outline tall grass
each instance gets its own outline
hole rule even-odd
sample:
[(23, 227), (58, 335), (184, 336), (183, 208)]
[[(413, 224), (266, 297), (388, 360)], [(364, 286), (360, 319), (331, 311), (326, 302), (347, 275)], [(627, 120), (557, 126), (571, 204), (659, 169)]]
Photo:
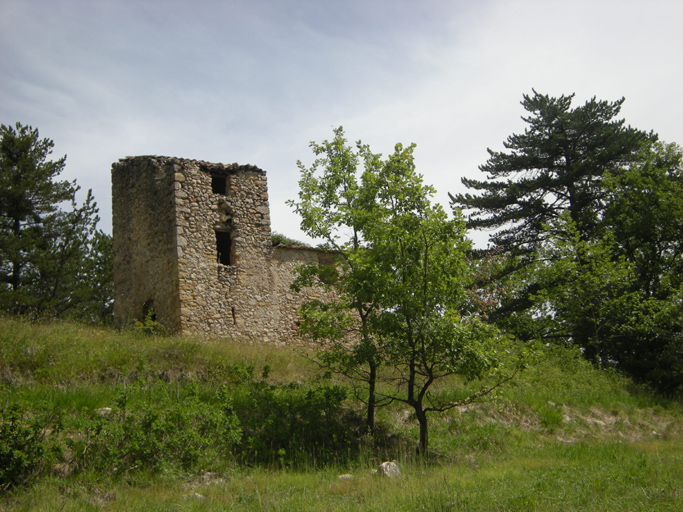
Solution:
[(225, 372), (238, 363), (260, 367), (268, 365), (273, 378), (301, 380), (311, 376), (315, 368), (308, 359), (272, 345), (262, 345), (222, 339), (209, 339), (166, 336), (148, 336), (134, 330), (118, 332), (108, 328), (96, 328), (65, 322), (39, 323), (0, 316), (0, 380), (8, 384), (40, 383), (57, 386), (77, 383), (118, 382), (142, 364), (147, 372), (161, 374), (169, 380), (190, 376), (203, 380), (220, 380), (225, 378)]
[[(680, 402), (660, 398), (614, 373), (596, 371), (573, 350), (545, 347), (534, 364), (501, 392), (481, 402), (432, 417), (430, 436), (432, 453), (428, 463), (415, 457), (413, 447), (417, 438), (417, 426), (409, 411), (396, 404), (378, 410), (380, 431), (374, 439), (362, 434), (361, 404), (344, 396), (343, 382), (321, 379), (306, 350), (214, 339), (146, 336), (134, 331), (121, 332), (66, 323), (35, 323), (0, 317), (0, 423), (5, 426), (12, 406), (20, 407), (24, 416), (17, 428), (38, 420), (47, 422), (40, 433), (52, 458), (0, 501), (1, 510), (410, 510), (522, 511), (527, 510), (679, 510), (683, 497), (681, 485), (683, 462), (683, 415)], [(374, 477), (370, 470), (385, 459), (397, 459), (405, 476), (397, 481)], [(454, 379), (435, 391), (457, 396), (468, 384)], [(354, 479), (338, 480), (340, 473), (351, 473)]]

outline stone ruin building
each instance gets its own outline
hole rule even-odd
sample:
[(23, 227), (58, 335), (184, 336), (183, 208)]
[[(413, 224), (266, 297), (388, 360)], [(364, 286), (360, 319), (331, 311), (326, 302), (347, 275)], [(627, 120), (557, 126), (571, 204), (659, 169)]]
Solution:
[(290, 290), (295, 265), (306, 262), (331, 263), (333, 255), (324, 251), (288, 245), (274, 245), (271, 238), (270, 216), (266, 172), (252, 165), (226, 165), (170, 157), (140, 156), (122, 159), (112, 165), (115, 321), (119, 327), (143, 319), (152, 311), (155, 320), (173, 332), (210, 335), (280, 343), (295, 342), (298, 323), (297, 310), (303, 301), (319, 297), (320, 290), (309, 289), (298, 294)]

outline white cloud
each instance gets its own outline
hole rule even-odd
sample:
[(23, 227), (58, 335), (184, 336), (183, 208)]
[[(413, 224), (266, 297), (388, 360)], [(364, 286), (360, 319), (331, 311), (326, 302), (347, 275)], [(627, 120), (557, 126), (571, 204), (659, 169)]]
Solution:
[(298, 220), (283, 203), (297, 193), (296, 159), (312, 160), (307, 142), (331, 137), (333, 126), (344, 125), (350, 140), (361, 139), (386, 155), (396, 142), (417, 142), (417, 167), (439, 191), (439, 200), (446, 203), (448, 191), (458, 191), (461, 176), (476, 176), (489, 147), (499, 149), (507, 136), (522, 129), (520, 98), (532, 88), (553, 95), (576, 92), (579, 103), (594, 95), (610, 101), (626, 95), (623, 116), (634, 126), (659, 132), (664, 140), (683, 142), (680, 89), (683, 5), (677, 1), (580, 0), (571, 3), (548, 0), (445, 1), (360, 1), (276, 0), (264, 1), (115, 0), (93, 2), (82, 0), (2, 0), (0, 36), (0, 122), (31, 124), (55, 141), (55, 156), (68, 153), (66, 178), (77, 178), (83, 188), (92, 188), (101, 208), (102, 228), (110, 229), (109, 169), (113, 161), (132, 154), (163, 154), (214, 161), (251, 163), (268, 170), (273, 228), (296, 237)]

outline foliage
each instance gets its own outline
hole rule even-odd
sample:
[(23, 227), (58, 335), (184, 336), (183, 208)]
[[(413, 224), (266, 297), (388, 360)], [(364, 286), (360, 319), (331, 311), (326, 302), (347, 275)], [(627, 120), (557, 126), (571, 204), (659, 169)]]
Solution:
[(26, 414), (26, 407), (20, 403), (15, 403), (8, 406), (4, 405), (0, 422), (0, 490), (5, 490), (12, 487), (26, 484), (30, 478), (45, 468), (54, 455), (54, 447), (47, 438), (58, 425), (53, 425), (51, 420), (42, 416), (30, 417)]
[(378, 313), (380, 306), (375, 297), (379, 277), (365, 259), (368, 251), (363, 236), (363, 226), (369, 221), (368, 208), (372, 199), (358, 177), (359, 163), (363, 160), (366, 170), (361, 180), (368, 178), (380, 166), (379, 155), (372, 154), (368, 147), (358, 142), (355, 150), (347, 145), (341, 126), (334, 131), (335, 139), (318, 144), (312, 141), (310, 145), (317, 158), (309, 168), (298, 162), (301, 175), (299, 197), (299, 202), (289, 201), (301, 218), (301, 229), (312, 238), (319, 239), (335, 256), (335, 261), (313, 263), (297, 268), (298, 275), (292, 287), (296, 292), (307, 286), (317, 286), (327, 291), (334, 290), (336, 301), (312, 300), (302, 306), (301, 311), (302, 320), (300, 332), (319, 342), (331, 343), (330, 349), (322, 354), (320, 360), (326, 367), (351, 379), (365, 383), (367, 387), (367, 428), (374, 431), (375, 419), (377, 375), (382, 362), (376, 337), (371, 329), (370, 319)]
[(116, 400), (116, 407), (107, 415), (95, 415), (77, 423), (77, 428), (87, 435), (67, 440), (68, 447), (75, 455), (74, 463), (81, 471), (88, 470), (118, 474), (140, 471), (158, 471), (176, 466), (184, 470), (200, 467), (222, 452), (228, 453), (241, 437), (239, 423), (230, 405), (230, 400), (225, 391), (220, 389), (216, 394), (217, 407), (198, 398), (196, 388), (191, 385), (172, 401), (167, 388), (156, 383), (142, 383), (137, 386), (147, 387), (148, 395), (154, 400), (132, 400), (133, 393), (127, 390), (121, 390)]
[[(38, 420), (35, 441), (43, 443), (42, 458), (14, 489), (0, 494), (2, 510), (91, 510), (98, 507), (134, 510), (202, 509), (224, 510), (227, 502), (235, 510), (278, 508), (285, 510), (379, 510), (391, 506), (404, 510), (443, 510), (554, 509), (561, 500), (565, 510), (675, 510), (680, 502), (680, 471), (683, 456), (681, 403), (653, 395), (614, 372), (597, 371), (581, 357), (577, 348), (558, 345), (542, 346), (538, 360), (501, 390), (496, 398), (448, 411), (430, 423), (430, 450), (435, 455), (427, 465), (401, 444), (382, 450), (362, 437), (332, 453), (332, 443), (323, 444), (327, 452), (302, 446), (259, 462), (246, 456), (248, 430), (266, 446), (270, 435), (284, 440), (281, 425), (298, 426), (296, 414), (331, 410), (334, 420), (318, 415), (312, 431), (301, 428), (297, 438), (320, 442), (328, 428), (360, 433), (362, 424), (353, 411), (360, 410), (360, 404), (347, 397), (340, 412), (335, 407), (337, 381), (309, 381), (312, 369), (299, 348), (242, 344), (228, 340), (163, 337), (142, 338), (135, 333), (63, 322), (36, 322), (0, 317), (0, 393), (5, 429), (13, 407), (21, 418), (14, 427), (30, 427)], [(398, 402), (378, 410), (378, 423), (390, 440), (417, 439), (417, 422)], [(377, 478), (370, 471), (384, 460), (397, 460), (404, 477), (397, 480)], [(435, 392), (463, 396), (475, 387), (454, 376), (434, 388)], [(105, 439), (117, 445), (117, 465), (106, 462)], [(276, 397), (277, 414), (269, 415), (271, 390)], [(174, 414), (179, 414), (181, 428), (172, 428)], [(106, 417), (96, 413), (104, 406), (112, 409)], [(352, 480), (337, 479), (341, 473), (354, 475)], [(223, 420), (232, 425), (227, 436)]]
[(282, 245), (294, 245), (304, 247), (309, 247), (308, 244), (299, 241), (291, 238), (281, 233), (276, 232), (272, 232), (271, 237), (272, 242), (273, 246)]
[(75, 277), (76, 286), (72, 299), (74, 306), (67, 314), (71, 318), (89, 323), (100, 324), (110, 324), (113, 319), (113, 237), (100, 230), (96, 230), (87, 241), (86, 251), (80, 267)]
[(521, 104), (530, 115), (522, 119), (529, 125), (524, 133), (510, 135), (504, 145), (509, 152), (489, 151), (490, 159), (479, 169), (489, 177), (486, 181), (463, 178), (462, 183), (470, 189), (483, 191), (482, 195), (464, 194), (451, 195), (452, 203), (462, 208), (475, 210), (468, 218), (468, 228), (498, 229), (490, 238), (493, 243), (506, 252), (516, 254), (532, 251), (545, 241), (549, 234), (546, 228), (567, 212), (583, 241), (594, 235), (608, 201), (608, 194), (602, 183), (607, 174), (617, 175), (638, 159), (643, 143), (655, 141), (657, 137), (624, 125), (624, 120), (617, 120), (624, 98), (614, 102), (600, 101), (593, 98), (580, 107), (572, 108), (573, 95), (555, 98), (534, 91), (533, 95), (524, 95)]
[[(378, 378), (392, 383), (392, 391), (382, 391), (381, 395), (389, 401), (402, 401), (413, 408), (421, 427), (420, 452), (426, 453), (428, 439), (427, 412), (447, 410), (462, 402), (435, 397), (428, 393), (435, 381), (457, 374), (474, 381), (502, 370), (501, 354), (511, 347), (495, 328), (484, 323), (469, 295), (472, 273), (466, 255), (470, 248), (460, 216), (448, 219), (441, 206), (430, 203), (434, 188), (424, 185), (414, 166), (413, 145), (406, 148), (397, 143), (394, 153), (385, 160), (358, 141), (355, 151), (347, 146), (341, 126), (333, 140), (311, 145), (318, 158), (309, 169), (301, 164), (300, 202), (292, 203), (302, 218), (301, 228), (311, 236), (321, 238), (339, 255), (336, 268), (326, 263), (303, 266), (293, 287), (316, 286), (335, 291), (336, 299), (310, 301), (302, 309), (302, 331), (318, 341), (331, 342), (331, 346), (320, 358), (332, 370), (368, 382), (369, 412), (374, 405), (375, 386)], [(466, 401), (487, 393), (515, 373), (515, 368), (501, 372), (494, 384), (488, 383)], [(386, 376), (380, 373), (382, 365), (387, 366)], [(364, 169), (358, 178), (361, 161)]]
[(280, 467), (308, 467), (323, 466), (330, 463), (343, 463), (358, 457), (362, 435), (361, 422), (357, 421), (354, 414), (342, 407), (346, 397), (346, 390), (340, 386), (331, 384), (313, 385), (302, 385), (294, 383), (280, 385), (254, 380), (251, 376), (243, 382), (242, 388), (235, 393), (232, 406), (243, 430), (242, 442), (235, 450), (242, 462), (274, 465)]
[[(582, 242), (599, 239), (603, 233), (602, 217), (611, 197), (603, 182), (607, 176), (617, 176), (636, 161), (644, 144), (655, 140), (656, 136), (625, 126), (623, 120), (616, 120), (624, 100), (613, 102), (599, 101), (593, 98), (580, 107), (572, 108), (573, 95), (554, 98), (534, 91), (534, 95), (524, 95), (522, 105), (530, 115), (524, 118), (528, 125), (524, 133), (511, 135), (504, 143), (507, 152), (489, 151), (490, 159), (479, 169), (488, 176), (486, 181), (463, 178), (463, 184), (482, 193), (451, 195), (452, 205), (471, 211), (466, 221), (468, 228), (497, 230), (490, 236), (497, 255), (506, 257), (495, 278), (506, 280), (508, 292), (491, 318), (506, 330), (524, 339), (543, 336), (535, 322), (529, 322), (529, 312), (534, 306), (533, 295), (542, 287), (533, 277), (533, 267), (541, 257), (541, 265), (551, 262), (546, 253), (539, 257), (537, 251), (552, 249), (554, 235), (564, 236), (552, 228), (560, 229), (568, 219)], [(587, 344), (577, 330), (572, 340), (580, 346)]]
[(142, 321), (136, 319), (133, 325), (133, 330), (141, 334), (148, 336), (152, 336), (168, 334), (167, 329), (160, 323), (156, 321), (156, 315), (154, 309), (150, 308)]
[(462, 180), (467, 186), (484, 191), (482, 195), (461, 194), (452, 198), (454, 204), (475, 209), (468, 222), (469, 227), (502, 228), (491, 237), (498, 253), (507, 256), (498, 276), (509, 293), (491, 316), (500, 327), (522, 338), (571, 343), (583, 349), (586, 357), (601, 367), (614, 367), (666, 393), (674, 393), (683, 382), (683, 360), (681, 290), (681, 230), (683, 214), (680, 147), (656, 143), (656, 136), (624, 126), (624, 120), (615, 120), (624, 99), (611, 103), (593, 100), (571, 110), (571, 97), (552, 98), (536, 94), (524, 97), (523, 106), (534, 115), (524, 119), (531, 125), (523, 134), (510, 136), (505, 144), (508, 153), (490, 152), (491, 158), (481, 169), (489, 175), (489, 181)]
[(638, 161), (627, 172), (611, 177), (607, 184), (611, 197), (611, 207), (606, 211), (605, 222), (614, 239), (613, 256), (628, 262), (632, 276), (627, 292), (634, 297), (632, 307), (623, 312), (624, 318), (619, 328), (612, 332), (612, 337), (602, 348), (601, 353), (618, 364), (624, 371), (642, 381), (651, 383), (662, 392), (673, 393), (683, 385), (683, 261), (683, 150), (675, 144), (660, 143), (644, 148)]
[(681, 158), (680, 150), (673, 146), (658, 145), (643, 151), (643, 164), (636, 165), (618, 176), (607, 178), (606, 183), (613, 199), (605, 214), (602, 238), (585, 241), (581, 239), (574, 224), (568, 219), (554, 225), (551, 245), (538, 254), (549, 263), (536, 265), (531, 276), (539, 285), (539, 291), (533, 296), (535, 321), (547, 339), (580, 340), (587, 357), (603, 367), (614, 367), (665, 393), (675, 393), (683, 383), (683, 310), (680, 303), (682, 259), (680, 236), (683, 209), (680, 198), (683, 193), (680, 164)]
[[(92, 330), (85, 338), (81, 326), (77, 333), (66, 324), (36, 325), (14, 319), (3, 319), (0, 340), (0, 387), (8, 411), (15, 407), (21, 418), (10, 425), (10, 413), (3, 414), (3, 427), (18, 426), (27, 432), (33, 418), (43, 418), (37, 405), (47, 401), (49, 410), (63, 418), (63, 434), (49, 439), (64, 455), (57, 459), (45, 450), (36, 452), (30, 475), (46, 475), (52, 462), (59, 462), (68, 473), (83, 475), (96, 474), (115, 477), (123, 475), (186, 472), (220, 468), (237, 464), (303, 467), (350, 462), (361, 457), (361, 449), (374, 450), (364, 437), (363, 422), (346, 406), (347, 389), (335, 383), (289, 382), (292, 377), (301, 378), (295, 353), (268, 355), (275, 351), (253, 348), (252, 362), (270, 360), (256, 378), (253, 364), (244, 358), (244, 346), (223, 341), (214, 347), (169, 337), (148, 337), (132, 332), (118, 334)], [(57, 429), (42, 422), (33, 441)], [(287, 382), (280, 382), (285, 369)]]
[[(93, 317), (93, 310), (98, 319), (107, 317), (110, 310), (111, 286), (107, 284), (111, 278), (100, 266), (110, 264), (111, 244), (107, 242), (107, 236), (96, 230), (98, 220), (96, 204), (89, 190), (83, 205), (77, 206), (76, 195), (80, 188), (74, 182), (56, 180), (65, 165), (65, 156), (55, 161), (48, 160), (54, 145), (50, 139), (40, 139), (37, 129), (17, 123), (15, 127), (0, 125), (0, 309), (11, 313), (57, 316), (65, 315)], [(91, 302), (106, 303), (106, 308), (93, 308)], [(64, 204), (68, 205), (68, 210), (61, 209)]]

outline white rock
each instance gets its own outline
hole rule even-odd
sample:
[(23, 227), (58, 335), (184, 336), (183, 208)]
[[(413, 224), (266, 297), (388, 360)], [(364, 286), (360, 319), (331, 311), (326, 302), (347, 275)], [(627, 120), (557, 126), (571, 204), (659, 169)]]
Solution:
[(397, 464), (393, 461), (388, 461), (381, 464), (378, 468), (378, 475), (390, 478), (400, 477), (401, 473)]

